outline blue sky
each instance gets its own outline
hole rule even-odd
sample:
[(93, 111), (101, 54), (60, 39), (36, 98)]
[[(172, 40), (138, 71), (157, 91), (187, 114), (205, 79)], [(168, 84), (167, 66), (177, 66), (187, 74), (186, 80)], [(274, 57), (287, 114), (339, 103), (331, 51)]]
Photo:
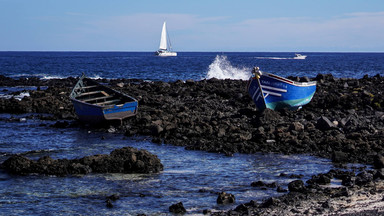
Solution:
[(195, 0), (191, 1), (175, 0), (114, 0), (110, 1), (90, 0), (0, 0), (0, 24), (2, 28), (0, 36), (0, 51), (154, 51), (158, 49), (162, 24), (166, 20), (174, 51), (226, 51), (273, 52), (277, 51), (296, 52), (384, 52), (384, 0), (238, 0), (234, 1), (224, 0)]

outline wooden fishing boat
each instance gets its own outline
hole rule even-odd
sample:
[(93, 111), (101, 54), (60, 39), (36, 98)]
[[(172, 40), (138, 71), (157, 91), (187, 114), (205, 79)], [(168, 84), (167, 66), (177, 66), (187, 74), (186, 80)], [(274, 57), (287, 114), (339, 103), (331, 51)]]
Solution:
[(81, 121), (94, 124), (100, 123), (104, 121), (115, 120), (119, 120), (121, 121), (125, 118), (136, 115), (138, 108), (138, 104), (137, 100), (132, 97), (125, 94), (117, 91), (88, 78), (83, 74), (78, 81), (74, 87), (70, 95), (70, 98), (74, 106), (76, 114)]
[(263, 110), (267, 108), (274, 110), (285, 108), (293, 109), (300, 109), (304, 105), (309, 103), (313, 97), (315, 93), (316, 89), (316, 81), (304, 82), (298, 82), (287, 79), (273, 74), (261, 72), (257, 66), (253, 70), (252, 75), (248, 83), (248, 92), (254, 102), (259, 110)]

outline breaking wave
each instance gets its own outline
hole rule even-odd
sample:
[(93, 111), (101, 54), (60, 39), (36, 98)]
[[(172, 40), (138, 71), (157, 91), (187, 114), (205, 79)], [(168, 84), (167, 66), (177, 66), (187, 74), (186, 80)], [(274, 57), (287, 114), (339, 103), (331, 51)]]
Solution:
[[(72, 75), (70, 73), (69, 76), (53, 75), (41, 73), (31, 74), (24, 73), (24, 74), (9, 75), (11, 76), (9, 77), (16, 78), (28, 78), (35, 77), (43, 80), (60, 79), (65, 79), (70, 76)], [(88, 75), (86, 74), (88, 78), (95, 79), (101, 79), (104, 78), (100, 75), (96, 74), (92, 74)], [(80, 72), (79, 74), (74, 75), (75, 78), (81, 76)]]
[(282, 60), (288, 60), (286, 59), (291, 60), (304, 60), (300, 58), (288, 57), (254, 57), (257, 59), (267, 59)]
[(254, 58), (261, 59), (274, 59), (278, 60), (285, 59), (293, 59), (295, 58), (290, 58), (276, 57), (256, 57)]
[(209, 70), (206, 76), (206, 79), (214, 78), (221, 79), (231, 79), (244, 80), (248, 80), (251, 74), (250, 73), (251, 70), (248, 68), (237, 68), (231, 65), (231, 64), (227, 58), (227, 56), (219, 55), (217, 55), (215, 59), (209, 66)]

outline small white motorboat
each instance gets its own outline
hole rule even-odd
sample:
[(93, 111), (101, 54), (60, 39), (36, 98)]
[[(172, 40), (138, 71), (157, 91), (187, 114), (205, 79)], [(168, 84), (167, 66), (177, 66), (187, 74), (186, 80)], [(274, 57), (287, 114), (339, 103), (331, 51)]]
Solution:
[(307, 56), (299, 54), (296, 53), (294, 59), (305, 59)]

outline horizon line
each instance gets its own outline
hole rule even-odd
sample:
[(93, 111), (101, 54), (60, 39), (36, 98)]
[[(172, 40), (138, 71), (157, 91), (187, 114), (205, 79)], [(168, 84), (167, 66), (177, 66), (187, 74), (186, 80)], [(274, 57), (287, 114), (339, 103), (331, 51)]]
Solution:
[[(185, 53), (384, 53), (384, 51), (176, 51), (174, 52)], [(116, 52), (127, 53), (131, 52), (140, 53), (154, 53), (157, 51), (118, 51), (108, 50), (110, 51), (102, 50), (97, 51), (93, 50), (81, 50), (83, 51), (75, 50), (10, 50), (6, 51), (4, 50), (0, 50), (0, 52)]]

